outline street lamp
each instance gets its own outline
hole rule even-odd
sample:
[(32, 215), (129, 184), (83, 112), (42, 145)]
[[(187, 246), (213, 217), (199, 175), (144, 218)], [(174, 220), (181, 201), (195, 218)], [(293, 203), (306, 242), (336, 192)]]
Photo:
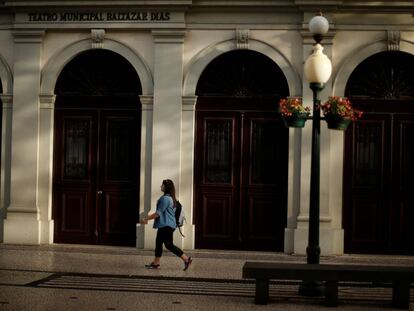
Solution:
[[(321, 43), (324, 34), (328, 32), (329, 28), (329, 23), (325, 17), (319, 15), (312, 18), (309, 23), (309, 29), (312, 34), (315, 41), (312, 52), (305, 62), (304, 73), (313, 93), (312, 138), (310, 189), (309, 224), (308, 243), (306, 251), (308, 264), (319, 264), (320, 256), (319, 236), (320, 196), (320, 103), (319, 94), (329, 79), (332, 71), (332, 65), (330, 60), (323, 52), (323, 47)], [(299, 292), (304, 295), (319, 295), (323, 293), (323, 288), (322, 283), (313, 281), (312, 282), (304, 281), (299, 288)]]

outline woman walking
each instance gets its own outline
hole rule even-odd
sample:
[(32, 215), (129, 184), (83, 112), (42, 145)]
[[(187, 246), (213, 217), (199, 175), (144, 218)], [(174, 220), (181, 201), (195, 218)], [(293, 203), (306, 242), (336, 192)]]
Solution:
[(160, 268), (160, 262), (163, 250), (163, 245), (178, 257), (182, 259), (184, 263), (184, 272), (188, 269), (192, 262), (192, 257), (188, 257), (182, 250), (173, 244), (173, 233), (176, 228), (175, 209), (177, 202), (175, 195), (175, 187), (172, 180), (167, 179), (162, 181), (161, 188), (163, 195), (158, 199), (155, 213), (150, 214), (139, 222), (142, 224), (147, 224), (149, 220), (155, 219), (153, 227), (157, 229), (155, 253), (155, 257), (153, 261), (144, 267), (151, 269), (156, 269)]

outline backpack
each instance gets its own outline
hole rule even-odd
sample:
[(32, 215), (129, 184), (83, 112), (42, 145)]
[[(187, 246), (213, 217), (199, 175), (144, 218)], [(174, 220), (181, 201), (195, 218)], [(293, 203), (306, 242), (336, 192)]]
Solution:
[(175, 207), (175, 215), (176, 225), (179, 230), (180, 234), (184, 237), (184, 236), (181, 231), (181, 227), (183, 226), (185, 221), (186, 221), (184, 211), (180, 202), (178, 201), (177, 200)]

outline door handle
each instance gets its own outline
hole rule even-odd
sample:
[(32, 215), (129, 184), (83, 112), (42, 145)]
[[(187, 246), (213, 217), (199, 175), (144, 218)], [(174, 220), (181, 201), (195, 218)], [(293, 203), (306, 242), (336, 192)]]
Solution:
[(97, 191), (98, 196), (99, 195), (102, 195), (103, 191), (101, 190)]

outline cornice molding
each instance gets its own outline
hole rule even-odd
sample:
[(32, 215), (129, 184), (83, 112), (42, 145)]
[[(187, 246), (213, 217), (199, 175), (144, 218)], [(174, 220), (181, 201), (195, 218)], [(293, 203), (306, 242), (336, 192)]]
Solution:
[(136, 7), (156, 7), (163, 6), (161, 7), (187, 6), (192, 4), (193, 0), (119, 0), (115, 1), (111, 0), (69, 0), (65, 1), (53, 0), (42, 0), (38, 1), (22, 0), (8, 0), (4, 1), (2, 6), (7, 8), (38, 7), (45, 8), (68, 7), (94, 7), (92, 8), (101, 7), (129, 7), (127, 6)]
[(216, 9), (221, 11), (224, 7), (234, 10), (240, 10), (256, 8), (273, 8), (302, 11), (317, 11), (321, 10), (326, 11), (369, 11), (370, 13), (381, 12), (414, 12), (413, 1), (407, 0), (385, 0), (381, 1), (369, 0), (264, 0), (260, 1), (254, 0), (234, 0), (230, 1), (226, 0), (119, 0), (115, 1), (109, 0), (42, 0), (38, 1), (30, 0), (5, 0), (0, 5), (0, 10), (14, 10), (21, 11), (25, 9), (32, 9), (37, 8), (47, 10), (55, 10), (61, 8), (78, 8), (82, 9), (89, 8), (93, 9), (114, 8), (150, 8), (154, 9), (161, 8), (173, 10), (202, 9), (206, 8), (213, 11)]
[(304, 11), (309, 11), (311, 10), (317, 12), (320, 10), (324, 11), (324, 12), (335, 11), (335, 13), (363, 12), (376, 13), (385, 13), (383, 12), (391, 13), (402, 12), (400, 13), (414, 12), (413, 1), (406, 0), (400, 1), (387, 0), (387, 1), (364, 0), (356, 1), (322, 0), (295, 0), (295, 4), (299, 10)]

